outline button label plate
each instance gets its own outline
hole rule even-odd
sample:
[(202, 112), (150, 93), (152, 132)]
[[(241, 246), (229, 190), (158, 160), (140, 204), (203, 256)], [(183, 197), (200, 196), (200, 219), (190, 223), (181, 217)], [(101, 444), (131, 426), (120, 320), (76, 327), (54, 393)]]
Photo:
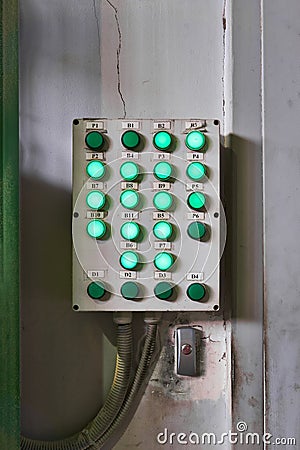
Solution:
[(137, 273), (134, 271), (120, 271), (120, 278), (123, 279), (136, 279), (137, 277)]

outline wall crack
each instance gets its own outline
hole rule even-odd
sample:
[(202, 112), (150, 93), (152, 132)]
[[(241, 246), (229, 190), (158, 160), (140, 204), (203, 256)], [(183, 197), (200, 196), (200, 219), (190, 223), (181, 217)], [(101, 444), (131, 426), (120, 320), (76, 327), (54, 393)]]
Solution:
[(101, 55), (100, 38), (100, 29), (99, 18), (97, 13), (96, 4), (96, 0), (93, 0), (93, 7), (94, 15), (96, 22), (97, 32), (98, 50), (99, 55), (100, 69), (100, 76), (101, 74)]
[(121, 85), (120, 61), (120, 57), (122, 45), (122, 36), (120, 24), (118, 15), (118, 11), (115, 5), (109, 0), (105, 0), (108, 4), (114, 11), (114, 14), (118, 32), (118, 38), (117, 59), (116, 67), (117, 71), (118, 87), (118, 91), (123, 107), (123, 117), (121, 118), (126, 118), (127, 114), (126, 107), (126, 103), (122, 92)]

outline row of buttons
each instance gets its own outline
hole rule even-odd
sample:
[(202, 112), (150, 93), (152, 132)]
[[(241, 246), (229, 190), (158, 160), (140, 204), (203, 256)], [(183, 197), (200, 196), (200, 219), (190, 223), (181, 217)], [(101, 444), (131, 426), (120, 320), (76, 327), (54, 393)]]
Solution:
[[(141, 229), (138, 223), (134, 222), (125, 222), (121, 227), (120, 232), (121, 236), (125, 239), (131, 241), (135, 241), (139, 239), (141, 235)], [(153, 227), (153, 233), (156, 238), (163, 240), (167, 240), (171, 238), (174, 232), (173, 225), (166, 221), (157, 221)], [(87, 232), (92, 238), (101, 239), (106, 235), (107, 231), (107, 226), (105, 222), (101, 220), (96, 219), (89, 222), (87, 226)], [(187, 230), (188, 235), (192, 238), (197, 240), (201, 240), (205, 235), (207, 230), (205, 225), (201, 222), (196, 221), (189, 223)]]
[[(153, 144), (156, 149), (163, 151), (171, 151), (175, 140), (174, 136), (165, 131), (158, 131), (153, 138)], [(187, 148), (193, 151), (199, 151), (204, 149), (206, 142), (205, 135), (199, 131), (195, 130), (188, 133), (185, 139), (185, 144)], [(138, 132), (132, 130), (128, 130), (121, 135), (121, 144), (129, 150), (138, 150), (144, 140)], [(92, 150), (101, 150), (105, 145), (105, 139), (103, 134), (97, 131), (90, 131), (85, 138), (85, 142), (87, 147)]]
[[(176, 296), (175, 286), (168, 282), (161, 282), (156, 285), (154, 289), (154, 293), (157, 298), (161, 300), (174, 300)], [(123, 298), (130, 300), (140, 300), (142, 297), (142, 293), (139, 285), (134, 282), (130, 281), (124, 283), (121, 287), (121, 294)], [(186, 294), (191, 300), (196, 301), (207, 301), (207, 291), (204, 285), (200, 283), (193, 283), (188, 286)], [(99, 300), (104, 300), (108, 298), (108, 293), (103, 282), (98, 281), (90, 283), (87, 289), (87, 293), (92, 299)]]
[[(166, 211), (171, 209), (174, 205), (173, 196), (168, 192), (164, 191), (160, 191), (155, 194), (153, 198), (153, 204), (157, 210), (162, 211)], [(120, 196), (120, 202), (123, 207), (127, 209), (137, 209), (141, 199), (139, 194), (136, 190), (127, 189), (122, 192)], [(92, 209), (98, 210), (103, 208), (105, 204), (106, 200), (105, 195), (103, 192), (95, 190), (89, 193), (86, 198), (86, 202), (88, 206)], [(204, 207), (206, 202), (206, 198), (204, 194), (200, 192), (192, 192), (187, 199), (187, 203), (190, 208), (197, 211), (201, 211)]]
[[(122, 164), (120, 168), (120, 173), (122, 177), (125, 181), (133, 181), (137, 179), (142, 173), (139, 166), (133, 162), (129, 161)], [(159, 180), (164, 181), (168, 181), (173, 179), (174, 173), (173, 167), (170, 163), (166, 162), (160, 162), (155, 165), (153, 172), (154, 176)], [(203, 180), (207, 173), (206, 167), (200, 162), (191, 162), (186, 169), (186, 173), (189, 178), (194, 181), (198, 181)], [(99, 180), (104, 177), (105, 173), (105, 165), (101, 161), (95, 160), (89, 163), (86, 168), (86, 171), (89, 177), (95, 180)]]

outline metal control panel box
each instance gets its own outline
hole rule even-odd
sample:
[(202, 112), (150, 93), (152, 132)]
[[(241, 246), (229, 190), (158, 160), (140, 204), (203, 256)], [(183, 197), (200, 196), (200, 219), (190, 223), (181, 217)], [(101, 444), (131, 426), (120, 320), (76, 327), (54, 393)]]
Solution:
[(220, 159), (219, 120), (177, 119), (168, 118), (163, 120), (149, 119), (74, 119), (73, 124), (73, 310), (86, 311), (210, 311), (219, 309), (219, 264), (222, 250), (220, 239), (221, 218), (223, 213), (220, 197)]

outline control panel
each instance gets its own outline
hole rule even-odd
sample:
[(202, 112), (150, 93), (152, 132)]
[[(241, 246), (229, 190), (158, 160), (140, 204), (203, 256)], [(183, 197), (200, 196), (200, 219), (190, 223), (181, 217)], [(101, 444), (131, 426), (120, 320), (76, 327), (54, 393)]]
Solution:
[(220, 198), (220, 149), (218, 120), (188, 119), (74, 119), (73, 127), (73, 310), (85, 311), (210, 311), (219, 309), (219, 265), (221, 253), (220, 233), (222, 209)]

